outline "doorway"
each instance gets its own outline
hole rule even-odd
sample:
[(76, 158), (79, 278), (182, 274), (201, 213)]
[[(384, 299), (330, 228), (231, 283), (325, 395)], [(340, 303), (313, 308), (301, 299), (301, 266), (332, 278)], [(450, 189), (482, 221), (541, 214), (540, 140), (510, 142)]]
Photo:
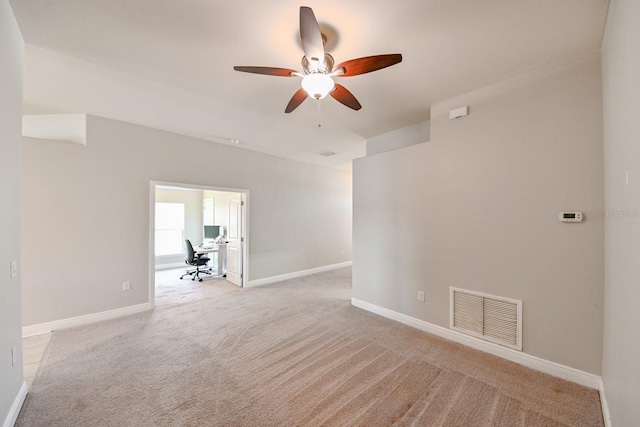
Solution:
[[(186, 269), (185, 260), (186, 256), (183, 243), (185, 239), (190, 240), (194, 246), (202, 244), (207, 246), (214, 245), (220, 249), (212, 258), (212, 266), (216, 266), (216, 277), (243, 288), (248, 278), (248, 226), (247, 209), (249, 201), (249, 190), (241, 189), (179, 183), (152, 181), (150, 187), (149, 232), (149, 300), (153, 309), (156, 303), (156, 273), (173, 270), (177, 271)], [(218, 236), (211, 235), (213, 229)]]

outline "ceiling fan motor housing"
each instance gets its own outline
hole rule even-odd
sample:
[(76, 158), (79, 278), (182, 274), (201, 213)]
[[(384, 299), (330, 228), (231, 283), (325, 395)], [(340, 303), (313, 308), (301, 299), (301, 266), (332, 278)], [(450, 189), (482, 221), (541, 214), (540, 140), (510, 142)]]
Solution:
[(332, 72), (334, 64), (334, 60), (332, 56), (328, 53), (324, 53), (323, 59), (317, 62), (314, 58), (310, 60), (305, 56), (303, 56), (301, 61), (302, 67), (306, 75), (307, 74), (318, 73), (327, 74)]

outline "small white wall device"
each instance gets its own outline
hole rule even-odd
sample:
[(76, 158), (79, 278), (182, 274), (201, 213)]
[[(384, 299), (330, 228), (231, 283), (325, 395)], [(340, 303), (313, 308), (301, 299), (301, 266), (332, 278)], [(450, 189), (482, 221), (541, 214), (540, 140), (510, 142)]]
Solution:
[(469, 115), (469, 108), (468, 106), (465, 106), (450, 110), (450, 120), (452, 120), (464, 117)]
[(560, 212), (559, 216), (559, 220), (562, 222), (572, 223), (577, 222), (582, 222), (582, 213), (580, 212)]

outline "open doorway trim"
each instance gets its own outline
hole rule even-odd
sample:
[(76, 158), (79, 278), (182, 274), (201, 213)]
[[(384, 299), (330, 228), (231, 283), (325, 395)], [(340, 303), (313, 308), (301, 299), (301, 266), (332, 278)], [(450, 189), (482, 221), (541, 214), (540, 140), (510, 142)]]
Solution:
[(249, 280), (248, 272), (249, 270), (248, 244), (249, 240), (249, 189), (244, 189), (221, 187), (183, 183), (156, 181), (150, 181), (149, 228), (148, 264), (149, 266), (149, 309), (155, 309), (155, 214), (156, 192), (156, 187), (173, 187), (180, 189), (220, 191), (238, 193), (242, 194), (244, 203), (243, 228), (244, 243), (242, 249), (243, 264), (242, 268), (243, 284), (245, 287)]

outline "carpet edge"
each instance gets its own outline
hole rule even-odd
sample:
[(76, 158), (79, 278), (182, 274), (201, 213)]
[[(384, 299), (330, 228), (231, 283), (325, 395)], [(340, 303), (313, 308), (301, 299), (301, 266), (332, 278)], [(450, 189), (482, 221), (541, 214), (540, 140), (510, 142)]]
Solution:
[(602, 389), (602, 377), (584, 371), (531, 355), (527, 353), (514, 350), (451, 330), (380, 306), (352, 297), (351, 302), (353, 306), (432, 334), (440, 337), (502, 358), (541, 372), (596, 390)]
[(66, 329), (73, 327), (85, 325), (101, 321), (108, 320), (152, 310), (150, 302), (128, 306), (111, 310), (88, 314), (65, 319), (61, 319), (23, 327), (22, 330), (22, 338), (48, 333), (54, 330)]

